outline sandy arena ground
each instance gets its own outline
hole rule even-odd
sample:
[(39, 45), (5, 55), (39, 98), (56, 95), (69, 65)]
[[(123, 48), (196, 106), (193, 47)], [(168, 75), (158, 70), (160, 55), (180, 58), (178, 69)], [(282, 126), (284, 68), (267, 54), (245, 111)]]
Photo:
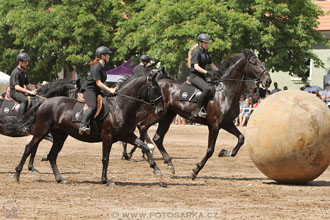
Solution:
[[(25, 146), (26, 138), (10, 138), (1, 135), (0, 174), (1, 181), (0, 196), (1, 208), (0, 219), (203, 219), (323, 219), (330, 219), (330, 167), (314, 181), (302, 186), (292, 185), (283, 185), (269, 179), (260, 173), (249, 158), (247, 147), (243, 146), (241, 150), (235, 158), (218, 158), (217, 154), (223, 148), (230, 149), (234, 147), (236, 143), (235, 137), (223, 131), (219, 135), (215, 153), (194, 182), (190, 178), (190, 171), (203, 157), (206, 151), (208, 131), (206, 127), (189, 125), (184, 126), (172, 125), (165, 141), (165, 146), (173, 160), (176, 171), (175, 176), (166, 172), (166, 166), (162, 163), (160, 153), (156, 150), (154, 156), (158, 165), (163, 173), (162, 177), (154, 176), (147, 162), (141, 159), (140, 151), (133, 156), (132, 161), (121, 160), (122, 146), (118, 143), (114, 144), (111, 153), (108, 175), (116, 184), (115, 188), (100, 184), (100, 179), (102, 166), (101, 159), (101, 143), (90, 144), (68, 138), (58, 158), (58, 166), (63, 177), (68, 179), (68, 184), (56, 184), (49, 162), (40, 162), (41, 157), (49, 151), (51, 144), (47, 141), (41, 142), (36, 158), (35, 165), (41, 173), (32, 173), (28, 171), (26, 162), (19, 184), (11, 178), (22, 155)], [(150, 129), (149, 134), (153, 136), (156, 126)], [(240, 128), (244, 134), (246, 128)]]

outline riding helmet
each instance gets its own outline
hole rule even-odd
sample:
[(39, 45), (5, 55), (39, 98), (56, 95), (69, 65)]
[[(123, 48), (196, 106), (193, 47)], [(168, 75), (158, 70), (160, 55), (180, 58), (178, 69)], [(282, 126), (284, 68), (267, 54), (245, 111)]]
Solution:
[(200, 42), (211, 42), (212, 41), (209, 35), (205, 34), (200, 34), (199, 36), (198, 34), (197, 41)]
[(110, 54), (112, 53), (108, 47), (102, 46), (100, 47), (98, 47), (95, 52), (96, 57), (100, 58), (101, 54)]
[(150, 60), (151, 60), (149, 56), (144, 54), (144, 56), (143, 54), (140, 58), (141, 62), (149, 62), (150, 64)]
[(22, 52), (24, 53), (20, 53), (17, 55), (17, 59), (15, 60), (20, 61), (30, 60), (30, 58), (27, 53)]

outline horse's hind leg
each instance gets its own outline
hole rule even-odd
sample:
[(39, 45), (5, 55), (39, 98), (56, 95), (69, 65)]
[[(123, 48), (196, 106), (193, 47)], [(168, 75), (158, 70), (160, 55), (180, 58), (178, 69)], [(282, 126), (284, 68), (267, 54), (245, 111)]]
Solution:
[(196, 168), (191, 170), (191, 176), (192, 180), (194, 180), (205, 165), (208, 159), (213, 155), (214, 151), (214, 149), (217, 138), (219, 131), (219, 129), (215, 127), (210, 128), (209, 126), (209, 133), (208, 144), (208, 148), (205, 156), (202, 161), (198, 163)]
[(162, 175), (160, 170), (156, 164), (147, 145), (133, 133), (133, 134), (128, 137), (127, 138), (127, 143), (129, 143), (133, 145), (135, 145), (141, 148), (144, 154), (145, 153), (147, 155), (150, 166), (150, 167), (154, 169), (153, 172), (155, 175), (160, 176)]
[[(33, 149), (31, 153), (29, 162), (28, 166), (28, 170), (30, 171), (39, 173), (39, 171), (35, 168), (33, 164), (34, 164), (34, 161), (38, 147), (37, 147)], [(49, 132), (43, 139), (48, 141), (53, 142), (53, 138), (51, 134)], [(46, 161), (48, 160), (47, 158), (47, 154), (43, 156), (42, 161)]]
[(240, 148), (244, 143), (245, 138), (244, 137), (240, 131), (237, 128), (234, 123), (235, 122), (231, 122), (227, 124), (225, 125), (227, 126), (223, 126), (223, 129), (234, 135), (238, 138), (238, 142), (234, 149), (230, 151), (223, 149), (219, 152), (218, 156), (221, 157), (230, 157), (228, 156), (235, 157), (238, 152)]
[(61, 150), (65, 141), (66, 140), (68, 135), (62, 132), (58, 131), (53, 131), (52, 134), (54, 141), (50, 151), (47, 157), (49, 161), (53, 171), (55, 178), (58, 183), (65, 183), (66, 181), (61, 175), (57, 167), (56, 161), (57, 159), (58, 154)]
[[(137, 127), (139, 131), (140, 135), (140, 139), (144, 142), (146, 142), (148, 147), (151, 152), (152, 156), (153, 155), (154, 147), (154, 145), (152, 141), (147, 132), (150, 127), (154, 122), (153, 120), (152, 124), (145, 126), (142, 124), (138, 124)], [(137, 147), (137, 146), (134, 145), (130, 152), (129, 153), (128, 155), (130, 159), (131, 158)], [(147, 160), (145, 157), (145, 154), (143, 154), (142, 157)], [(150, 121), (146, 121), (143, 123), (147, 123)]]
[(33, 148), (33, 149), (31, 153), (29, 162), (28, 166), (28, 170), (34, 172), (39, 173), (39, 171), (35, 168), (33, 164), (34, 164), (34, 161), (35, 157), (38, 147), (37, 147)]
[(122, 159), (125, 160), (129, 160), (130, 158), (128, 154), (127, 153), (127, 143), (123, 142), (121, 142), (122, 146), (123, 146)]
[(159, 123), (157, 130), (153, 138), (153, 140), (155, 143), (158, 149), (161, 153), (163, 157), (165, 165), (166, 163), (167, 165), (167, 169), (170, 173), (175, 174), (175, 172), (174, 165), (173, 165), (171, 157), (168, 154), (163, 145), (163, 143), (164, 137), (168, 130), (173, 120), (176, 115), (177, 114), (173, 112), (169, 112), (166, 116), (163, 117)]
[(39, 144), (42, 139), (42, 137), (38, 136), (33, 136), (31, 140), (26, 146), (20, 162), (18, 166), (16, 167), (16, 171), (13, 177), (18, 183), (20, 176), (20, 174), (23, 168), (25, 162), (27, 158), (31, 153), (32, 149), (33, 150), (37, 151), (36, 150)]

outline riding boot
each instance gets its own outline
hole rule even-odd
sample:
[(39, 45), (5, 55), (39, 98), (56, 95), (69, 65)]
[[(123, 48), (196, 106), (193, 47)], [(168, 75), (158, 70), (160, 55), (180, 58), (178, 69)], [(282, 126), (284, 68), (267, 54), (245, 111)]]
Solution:
[(88, 125), (90, 120), (93, 115), (94, 111), (94, 109), (90, 107), (88, 107), (83, 116), (81, 125), (79, 129), (79, 134), (90, 134), (90, 129)]
[(24, 115), (26, 107), (27, 104), (24, 102), (20, 103), (20, 105), (18, 111), (18, 116), (20, 116)]

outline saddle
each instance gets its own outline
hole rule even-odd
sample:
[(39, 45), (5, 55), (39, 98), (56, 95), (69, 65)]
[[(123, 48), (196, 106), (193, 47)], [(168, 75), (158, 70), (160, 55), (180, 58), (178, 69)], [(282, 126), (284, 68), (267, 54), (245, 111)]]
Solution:
[(180, 90), (179, 101), (186, 101), (196, 103), (198, 102), (199, 98), (202, 93), (200, 90), (193, 86), (189, 80), (189, 77), (187, 77), (187, 81), (185, 81), (182, 85)]
[[(78, 102), (75, 104), (73, 112), (72, 121), (73, 123), (81, 122), (82, 117), (84, 114), (84, 113), (88, 107), (84, 98), (83, 93), (78, 93), (77, 98)], [(109, 105), (105, 105), (104, 102), (104, 98), (100, 95), (98, 95), (97, 98), (97, 108), (96, 113), (95, 113), (93, 118), (96, 120), (100, 120), (104, 119), (107, 115), (109, 113), (110, 109)]]
[[(14, 100), (10, 98), (11, 99), (1, 99), (0, 104), (0, 116), (18, 116), (18, 112), (20, 107), (20, 104)], [(28, 102), (27, 111), (31, 106), (31, 97), (29, 96), (27, 96), (28, 100)]]

